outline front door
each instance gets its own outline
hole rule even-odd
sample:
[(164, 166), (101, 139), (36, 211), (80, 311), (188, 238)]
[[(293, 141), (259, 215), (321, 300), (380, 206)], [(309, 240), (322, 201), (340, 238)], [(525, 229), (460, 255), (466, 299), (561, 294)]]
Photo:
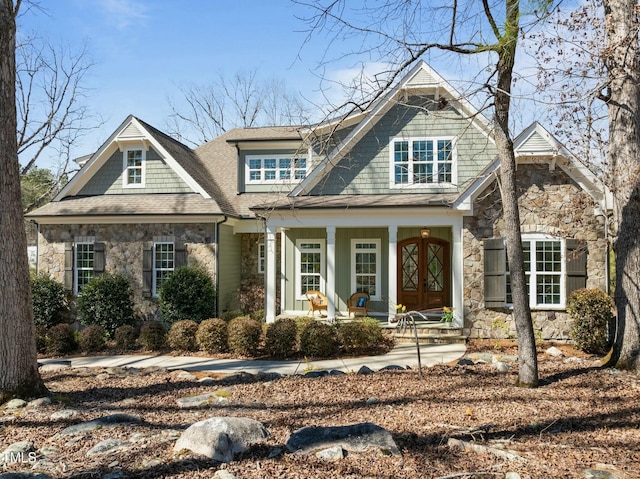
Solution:
[(448, 241), (434, 238), (411, 238), (398, 243), (398, 303), (406, 306), (407, 310), (422, 310), (434, 308), (440, 308), (451, 305), (450, 272), (450, 246)]

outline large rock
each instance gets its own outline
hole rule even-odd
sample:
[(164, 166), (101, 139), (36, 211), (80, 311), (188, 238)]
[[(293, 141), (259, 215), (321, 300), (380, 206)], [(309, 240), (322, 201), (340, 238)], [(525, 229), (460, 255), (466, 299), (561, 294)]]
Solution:
[(229, 417), (215, 417), (195, 423), (182, 433), (174, 447), (175, 452), (186, 449), (205, 456), (211, 459), (223, 462), (231, 462), (235, 454), (247, 451), (251, 445), (265, 440), (271, 436), (268, 430), (259, 422), (249, 418)]
[(106, 427), (114, 427), (124, 425), (136, 424), (141, 422), (140, 416), (121, 413), (116, 413), (114, 414), (102, 417), (89, 421), (70, 426), (64, 429), (55, 435), (54, 438), (58, 438), (62, 436), (70, 436), (87, 433), (99, 429)]
[(344, 426), (322, 427), (304, 427), (294, 432), (287, 441), (286, 446), (290, 452), (312, 453), (338, 446), (349, 452), (360, 453), (378, 449), (385, 454), (402, 455), (390, 432), (379, 426), (368, 422)]

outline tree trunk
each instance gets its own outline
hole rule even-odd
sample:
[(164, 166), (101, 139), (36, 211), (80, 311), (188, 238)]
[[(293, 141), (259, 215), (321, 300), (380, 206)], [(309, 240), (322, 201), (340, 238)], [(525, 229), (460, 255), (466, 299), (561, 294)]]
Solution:
[(519, 372), (518, 385), (525, 387), (536, 387), (538, 383), (538, 370), (536, 346), (526, 285), (521, 236), (516, 177), (516, 163), (513, 145), (509, 132), (509, 118), (511, 83), (518, 36), (519, 0), (506, 0), (507, 18), (505, 32), (498, 52), (497, 79), (497, 90), (495, 94), (495, 139), (500, 165), (501, 194), (506, 231), (506, 247), (510, 273), (513, 304), (513, 314), (518, 340)]
[(38, 370), (33, 313), (31, 300), (26, 238), (23, 222), (16, 132), (15, 63), (15, 38), (16, 30), (15, 17), (18, 11), (11, 0), (0, 0), (0, 225), (0, 403), (14, 396), (26, 397), (41, 396), (47, 392)]
[(611, 167), (611, 181), (614, 200), (614, 212), (617, 229), (617, 239), (615, 244), (616, 260), (616, 281), (615, 298), (617, 313), (615, 340), (607, 365), (640, 371), (640, 237), (638, 233), (640, 226), (640, 71), (638, 40), (639, 21), (636, 0), (604, 0), (608, 56), (606, 60), (610, 92), (608, 104), (609, 124), (609, 159)]

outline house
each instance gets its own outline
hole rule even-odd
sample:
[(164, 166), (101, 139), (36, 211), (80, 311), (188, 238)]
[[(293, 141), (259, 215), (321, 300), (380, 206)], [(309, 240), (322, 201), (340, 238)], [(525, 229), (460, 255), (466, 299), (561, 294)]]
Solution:
[[(274, 321), (279, 314), (306, 314), (308, 307), (306, 291), (321, 290), (328, 298), (327, 317), (345, 315), (350, 294), (365, 290), (371, 297), (367, 308), (370, 314), (392, 319), (397, 303), (416, 310), (454, 307), (454, 322), (472, 336), (489, 337), (512, 335), (509, 280), (503, 241), (504, 229), (499, 191), (499, 166), (490, 123), (444, 79), (422, 61), (367, 111), (309, 127), (277, 127), (234, 129), (193, 151), (134, 116), (128, 117), (51, 203), (27, 215), (39, 225), (38, 268), (65, 282), (68, 289), (76, 293), (90, 277), (103, 271), (120, 271), (130, 276), (141, 314), (154, 315), (158, 287), (172, 270), (186, 263), (202, 265), (212, 276), (217, 286), (219, 311), (237, 309), (241, 286), (265, 287), (265, 320)], [(570, 291), (582, 286), (607, 288), (607, 245), (605, 220), (611, 200), (599, 179), (538, 123), (534, 123), (515, 139), (523, 238), (533, 319), (544, 338), (565, 338), (569, 327), (565, 308)]]

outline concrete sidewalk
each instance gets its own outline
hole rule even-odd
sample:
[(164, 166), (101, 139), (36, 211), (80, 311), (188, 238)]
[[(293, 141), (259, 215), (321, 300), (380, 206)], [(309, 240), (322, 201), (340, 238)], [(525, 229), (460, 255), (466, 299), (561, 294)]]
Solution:
[[(142, 368), (154, 366), (192, 371), (207, 371), (230, 374), (244, 372), (255, 374), (261, 372), (275, 372), (285, 375), (301, 374), (306, 370), (340, 370), (346, 372), (356, 372), (364, 365), (375, 371), (393, 365), (415, 369), (419, 366), (416, 344), (398, 344), (386, 355), (311, 361), (297, 360), (283, 361), (263, 360), (215, 359), (195, 356), (129, 355), (82, 357), (70, 358), (71, 367), (123, 367)], [(449, 344), (445, 345), (420, 345), (421, 363), (423, 367), (450, 362), (460, 358), (466, 353), (466, 346), (459, 344)], [(61, 361), (52, 358), (39, 360), (40, 364), (54, 364)]]

